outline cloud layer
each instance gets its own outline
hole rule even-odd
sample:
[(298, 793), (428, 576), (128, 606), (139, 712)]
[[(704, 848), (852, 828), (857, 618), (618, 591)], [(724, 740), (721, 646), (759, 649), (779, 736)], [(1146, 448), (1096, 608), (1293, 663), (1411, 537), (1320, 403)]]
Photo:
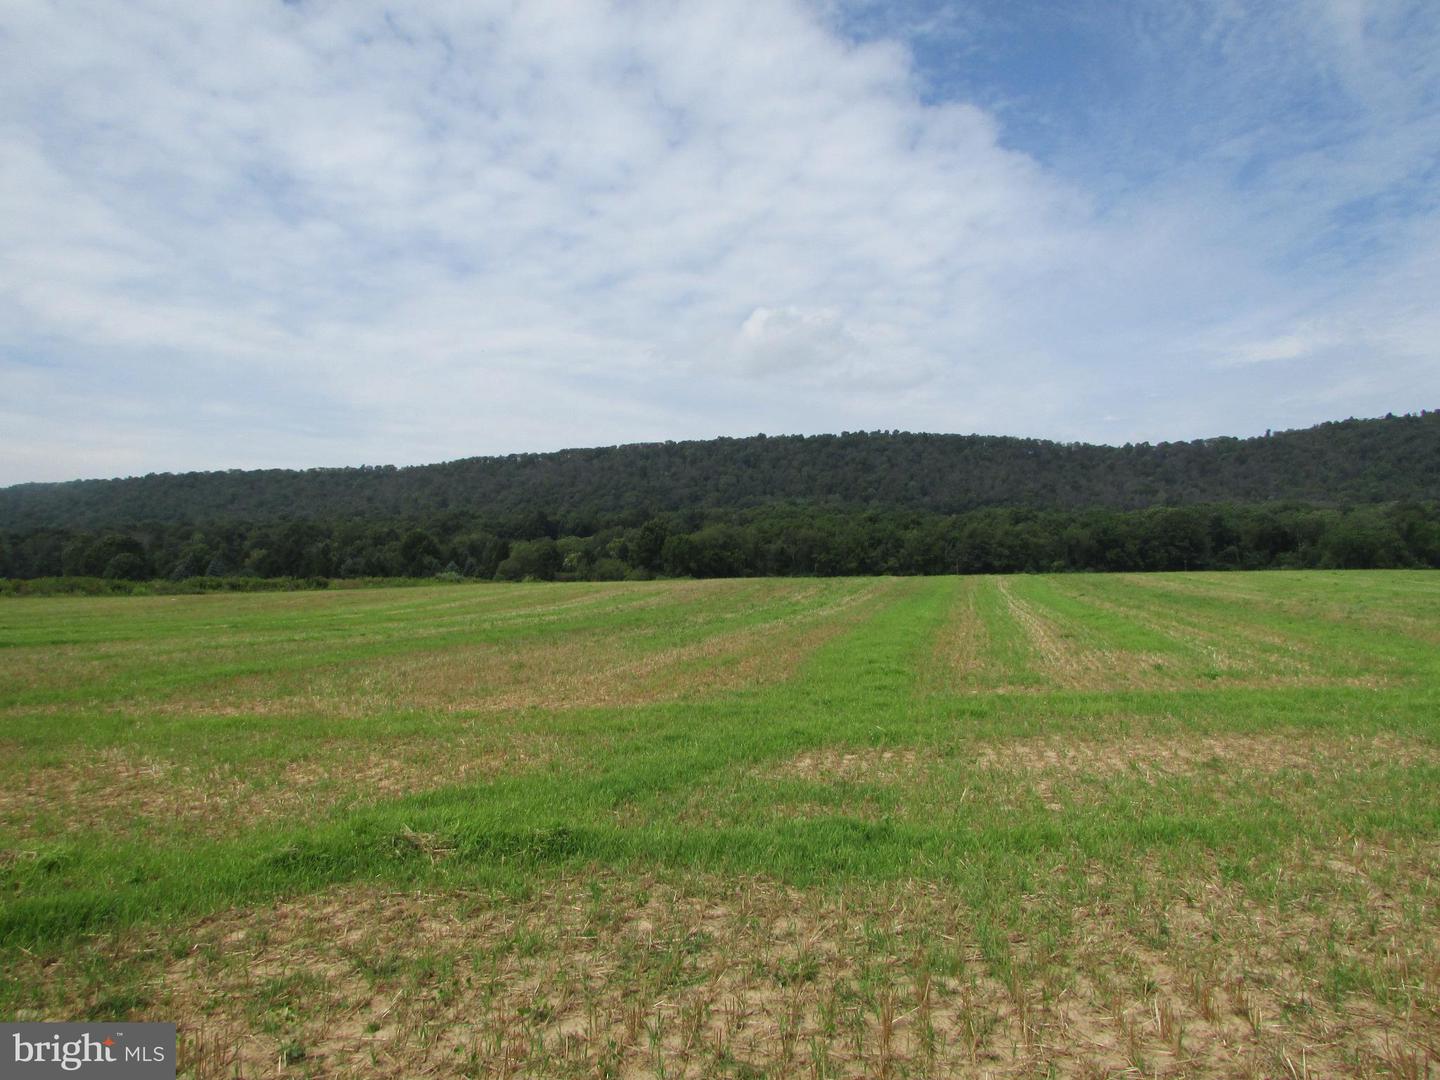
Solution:
[[(0, 46), (0, 482), (194, 468), (430, 461), (481, 453), (720, 434), (886, 428), (1023, 433), (1111, 441), (1238, 432), (1440, 404), (1440, 213), (1434, 200), (1440, 37), (1419, 6), (1333, 3), (1217, 15), (1101, 28), (1131, 52), (1131, 92), (1075, 102), (1016, 98), (1023, 74), (966, 77), (965, 61), (998, 30), (983, 6), (947, 28), (951, 47), (933, 57), (922, 9), (888, 23), (861, 8), (790, 3), (603, 3), (295, 4), (35, 1), (6, 13)], [(1180, 99), (1155, 102), (1143, 79), (1167, 70)], [(1323, 85), (1320, 104), (1288, 116), (1285, 96)], [(1279, 90), (1242, 96), (1269, 64)], [(1062, 137), (1068, 122), (1100, 140), (1089, 148)]]

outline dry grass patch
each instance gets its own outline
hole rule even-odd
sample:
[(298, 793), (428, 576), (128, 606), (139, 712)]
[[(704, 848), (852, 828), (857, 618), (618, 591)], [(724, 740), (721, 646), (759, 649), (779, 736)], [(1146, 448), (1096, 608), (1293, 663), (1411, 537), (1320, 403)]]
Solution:
[[(697, 625), (714, 624), (714, 632), (698, 640), (675, 646), (656, 639), (642, 623), (621, 632), (589, 630), (564, 636), (494, 644), (466, 644), (322, 666), (296, 675), (247, 676), (208, 690), (134, 708), (165, 714), (249, 715), (260, 716), (319, 715), (341, 718), (410, 710), (462, 713), (501, 713), (537, 708), (553, 710), (634, 705), (696, 697), (781, 681), (794, 675), (807, 655), (858, 623), (888, 589), (882, 583), (838, 596), (830, 602), (729, 630), (709, 610), (696, 616)], [(819, 588), (791, 592), (798, 601), (812, 600)]]
[(996, 579), (996, 587), (1004, 600), (1010, 616), (1023, 630), (1033, 653), (1038, 674), (1043, 677), (1047, 692), (1059, 689), (1098, 689), (1144, 682), (1144, 670), (1164, 658), (1132, 654), (1122, 654), (1086, 646), (1078, 635), (1065, 629), (1057, 620), (1043, 613), (1039, 607), (1017, 597), (1006, 579)]
[(1267, 773), (1290, 769), (1352, 770), (1358, 764), (1386, 763), (1404, 765), (1440, 762), (1440, 750), (1430, 743), (1385, 733), (1371, 736), (1332, 737), (1288, 730), (1270, 733), (1235, 733), (1167, 736), (1145, 735), (1116, 740), (1064, 739), (1053, 737), (1023, 738), (979, 745), (972, 761), (981, 768), (1026, 772), (1041, 771), (1101, 777), (1128, 774), (1143, 776), (1184, 775), (1215, 768)]
[(1028, 689), (1049, 693), (1057, 689), (1088, 690), (1166, 689), (1203, 687), (1221, 681), (1227, 687), (1342, 686), (1378, 687), (1390, 681), (1388, 671), (1345, 671), (1355, 663), (1354, 656), (1336, 657), (1331, 651), (1259, 625), (1243, 611), (1223, 627), (1198, 619), (1185, 618), (1152, 605), (1139, 609), (1092, 595), (1070, 596), (1095, 609), (1156, 633), (1179, 648), (1174, 651), (1159, 652), (1101, 647), (1089, 641), (1086, 632), (1041, 606), (1018, 598), (1003, 579), (996, 584), (1005, 597), (1012, 617), (1024, 631), (1032, 649), (1041, 683)]
[[(1214, 869), (1173, 880), (1151, 859), (1142, 864), (1143, 891), (1132, 886), (1133, 867), (1092, 868), (1090, 893), (1058, 920), (1050, 909), (1072, 901), (1057, 894), (1025, 897), (1027, 916), (998, 938), (943, 886), (914, 882), (805, 892), (769, 881), (578, 874), (553, 882), (526, 899), (391, 892), (358, 885), (264, 909), (235, 911), (188, 927), (167, 947), (158, 935), (131, 935), (120, 952), (153, 955), (150, 1014), (179, 1021), (182, 1076), (453, 1077), (494, 1076), (1160, 1076), (1223, 1077), (1421, 1076), (1437, 1062), (1439, 961), (1434, 914), (1435, 851), (1351, 848), (1296, 853), (1296, 874), (1341, 858), (1346, 874), (1316, 877), (1316, 904), (1254, 900)], [(1024, 927), (1069, 925), (1063, 935), (1030, 936)], [(1337, 987), (1333, 970), (1368, 974)]]
[(1109, 777), (1127, 774), (1151, 778), (1213, 770), (1273, 773), (1288, 769), (1351, 771), (1358, 764), (1382, 763), (1403, 766), (1440, 763), (1440, 750), (1432, 742), (1389, 734), (1337, 737), (1288, 730), (1269, 733), (1228, 733), (1205, 735), (1140, 735), (1116, 740), (1045, 736), (929, 748), (825, 747), (807, 751), (759, 771), (761, 776), (819, 782), (838, 781), (902, 784), (923, 782), (938, 769), (952, 770), (957, 766), (1013, 773), (1049, 773), (1072, 776)]
[[(1139, 872), (1145, 888), (1130, 887), (1122, 905), (1112, 902), (1133, 871), (1099, 873), (1098, 901), (1075, 910), (1075, 963), (1098, 999), (1112, 998), (1115, 1029), (1127, 1042), (1137, 1033), (1161, 1038), (1183, 1075), (1314, 1077), (1427, 1077), (1440, 1063), (1440, 937), (1434, 876), (1440, 864), (1440, 849), (1428, 843), (1397, 850), (1353, 840), (1328, 850), (1299, 846), (1271, 872), (1280, 887), (1260, 900), (1230, 881), (1213, 864), (1207, 873), (1168, 877), (1155, 859), (1144, 860)], [(1143, 1065), (1156, 1065), (1141, 1045), (1132, 1057)]]
[[(1138, 781), (1151, 785), (1202, 774), (1213, 779), (1221, 790), (1242, 797), (1281, 771), (1344, 779), (1377, 765), (1405, 767), (1440, 764), (1440, 748), (1429, 742), (1390, 734), (1341, 737), (1286, 731), (1270, 733), (1236, 733), (1095, 739), (1042, 736), (960, 745), (937, 745), (926, 748), (822, 747), (753, 771), (757, 779), (825, 784), (863, 784), (887, 787), (896, 800), (892, 812), (902, 816), (927, 815), (939, 805), (949, 805), (943, 792), (952, 792), (955, 806), (969, 797), (984, 797), (1009, 803), (1033, 794), (1051, 812), (1113, 797), (1113, 782)], [(838, 808), (791, 801), (782, 803), (787, 817), (830, 816)], [(696, 796), (685, 820), (715, 822), (706, 800)], [(843, 809), (848, 816), (882, 817), (870, 803), (856, 799)], [(978, 781), (984, 782), (974, 793), (969, 788)]]
[[(937, 640), (926, 682), (931, 690), (972, 693), (1051, 693), (1058, 689), (1080, 691), (1142, 689), (1198, 685), (1197, 667), (1234, 676), (1241, 665), (1218, 649), (1208, 650), (1198, 665), (1174, 654), (1120, 649), (1102, 646), (1090, 635), (1041, 605), (1017, 596), (1007, 579), (966, 579), (952, 616)], [(980, 588), (992, 587), (1000, 599), (1001, 618), (1010, 621), (1019, 632), (1020, 650), (1007, 651), (987, 625), (976, 600)], [(1185, 642), (1187, 651), (1196, 651), (1194, 642)]]
[(770, 778), (796, 779), (814, 782), (844, 781), (849, 782), (893, 783), (924, 775), (930, 766), (917, 750), (910, 748), (901, 749), (828, 747), (804, 752), (775, 766), (762, 770), (760, 775)]
[(888, 591), (883, 585), (874, 585), (819, 606), (732, 631), (721, 631), (696, 642), (652, 651), (637, 658), (620, 658), (607, 665), (586, 665), (569, 673), (567, 678), (538, 691), (531, 687), (511, 687), (486, 705), (493, 710), (537, 706), (548, 708), (619, 706), (697, 698), (728, 691), (770, 685), (791, 679), (812, 652), (856, 626)]
[[(336, 652), (402, 639), (411, 642), (416, 655), (425, 653), (426, 643), (479, 629), (536, 629), (609, 613), (691, 605), (707, 610), (716, 605), (743, 610), (767, 598), (733, 583), (687, 582), (572, 586), (486, 586), (441, 590), (411, 590), (403, 603), (378, 603), (375, 593), (308, 593), (301, 603), (280, 593), (254, 597), (183, 597), (217, 607), (211, 614), (200, 608), (167, 616), (175, 621), (154, 637), (12, 648), (0, 653), (0, 698), (40, 693), (61, 695), (66, 701), (88, 703), (91, 692), (133, 691), (126, 696), (216, 705), (221, 711), (240, 712), (227, 698), (247, 702), (305, 675), (294, 673), (299, 659), (310, 658), (315, 666), (347, 667), (332, 660)], [(269, 661), (275, 670), (240, 676), (218, 676), (215, 685), (174, 689), (165, 678), (176, 673), (207, 672), (238, 664), (256, 667)], [(157, 605), (175, 598), (156, 598), (144, 611), (153, 618)], [(370, 661), (397, 659), (393, 654)]]
[[(937, 638), (923, 682), (929, 690), (942, 692), (1050, 694), (1058, 690), (1085, 691), (1161, 690), (1215, 686), (1259, 688), (1324, 685), (1377, 687), (1392, 684), (1395, 673), (1378, 661), (1359, 662), (1355, 654), (1336, 655), (1336, 648), (1290, 637), (1261, 624), (1242, 608), (1223, 625), (1155, 604), (1154, 588), (1140, 598), (1105, 590), (1084, 579), (1046, 579), (1069, 602), (1086, 605), (1098, 617), (1094, 627), (1039, 600), (1019, 595), (1025, 580), (964, 578), (950, 618)], [(1128, 635), (1157, 642), (1152, 649), (1116, 646), (1111, 638)], [(981, 593), (993, 589), (995, 609), (981, 611)]]
[(73, 831), (130, 834), (137, 825), (153, 833), (175, 830), (212, 837), (230, 836), (268, 822), (296, 823), (324, 818), (335, 812), (442, 787), (531, 769), (556, 760), (567, 752), (558, 738), (506, 732), (502, 739), (457, 731), (443, 738), (394, 740), (367, 744), (361, 753), (354, 742), (334, 741), (292, 762), (257, 761), (240, 765), (197, 766), (107, 749), (80, 763), (33, 769), (0, 790), (0, 825), (16, 842)]
[[(1326, 658), (1298, 642), (1241, 618), (1221, 626), (1199, 618), (1184, 618), (1172, 609), (1151, 603), (1144, 605), (1123, 602), (1112, 593), (1103, 598), (1089, 591), (1079, 595), (1072, 591), (1072, 598), (1160, 635), (1179, 646), (1181, 653), (1163, 658), (1157, 671), (1166, 670), (1166, 674), (1154, 678), (1153, 685), (1194, 686), (1202, 679), (1223, 675), (1229, 685), (1266, 686), (1302, 685), (1338, 681), (1322, 675)], [(1061, 589), (1072, 583), (1062, 582), (1057, 584)]]
[(270, 655), (279, 660), (289, 652), (283, 647), (245, 642), (211, 640), (202, 645), (192, 642), (181, 644), (167, 642), (162, 648), (151, 642), (116, 642), (7, 649), (0, 657), (0, 700), (34, 694), (56, 695), (84, 700), (88, 691), (108, 691), (125, 679), (133, 679), (138, 671), (182, 672), (196, 664), (215, 665), (253, 660)]
[[(1279, 632), (1256, 621), (1256, 613), (1273, 606), (1246, 598), (1226, 622), (1180, 611), (1156, 602), (1156, 591), (1228, 599), (1223, 590), (1171, 582), (1157, 583), (1138, 576), (1118, 579), (1123, 585), (1138, 586), (1147, 591), (1129, 597), (1122, 591), (1111, 591), (1104, 598), (1074, 582), (1058, 582), (1073, 598), (1162, 635), (1194, 655), (1178, 667), (1171, 657), (1165, 673), (1155, 679), (1154, 686), (1193, 686), (1221, 676), (1229, 686), (1268, 687), (1331, 685), (1377, 687), (1394, 684), (1394, 671), (1372, 659), (1366, 661), (1374, 670), (1356, 669), (1361, 658), (1337, 645), (1324, 646)], [(1363, 624), (1352, 619), (1348, 621), (1358, 629)]]
[(695, 882), (685, 889), (652, 880), (622, 881), (606, 878), (567, 881), (523, 904), (349, 890), (260, 912), (238, 912), (193, 929), (190, 952), (164, 969), (157, 1006), (180, 1020), (188, 1053), (181, 1066), (194, 1076), (267, 1075), (279, 1065), (301, 1063), (316, 1076), (442, 1076), (1029, 1075), (1048, 1063), (1077, 1072), (1123, 1062), (1105, 1040), (1076, 1040), (1080, 1013), (1044, 982), (996, 978), (975, 945), (966, 914), (935, 887), (915, 885), (828, 895), (802, 892), (762, 880)]
[(945, 623), (936, 637), (929, 664), (922, 674), (922, 685), (931, 690), (947, 689), (974, 682), (983, 674), (987, 666), (988, 633), (977, 606), (977, 594), (982, 578), (968, 577), (960, 580), (957, 594)]
[(1440, 643), (1440, 608), (1429, 601), (1435, 592), (1424, 581), (1414, 578), (1406, 579), (1404, 602), (1398, 602), (1394, 593), (1382, 599), (1372, 594), (1357, 604), (1358, 596), (1334, 597), (1313, 588), (1298, 588), (1291, 592), (1233, 579), (1231, 575), (1198, 575), (1190, 576), (1125, 574), (1116, 579), (1151, 596), (1192, 596), (1229, 602), (1242, 609), (1266, 611), (1295, 617), (1364, 629), (1388, 635), (1399, 634), (1429, 642)]

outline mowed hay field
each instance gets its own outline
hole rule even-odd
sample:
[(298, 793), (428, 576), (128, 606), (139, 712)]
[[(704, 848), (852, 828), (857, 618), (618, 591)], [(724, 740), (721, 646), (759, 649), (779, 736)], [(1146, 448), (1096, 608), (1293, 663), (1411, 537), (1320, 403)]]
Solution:
[(129, 599), (16, 599), (0, 603), (0, 1013), (8, 1018), (177, 1020), (183, 1076), (1199, 1076), (1427, 1077), (1440, 1071), (1440, 573), (1355, 572), (552, 584)]

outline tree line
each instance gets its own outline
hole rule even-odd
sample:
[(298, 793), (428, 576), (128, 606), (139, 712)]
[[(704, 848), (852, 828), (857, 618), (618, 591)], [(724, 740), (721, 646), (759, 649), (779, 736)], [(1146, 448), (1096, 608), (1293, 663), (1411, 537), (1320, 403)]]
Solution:
[(856, 511), (791, 502), (740, 510), (696, 509), (636, 517), (553, 516), (543, 511), (504, 516), (457, 512), (376, 521), (363, 518), (251, 523), (219, 520), (205, 524), (151, 522), (121, 529), (43, 528), (0, 532), (0, 578), (88, 577), (113, 580), (236, 581), (240, 579), (421, 578), (500, 580), (611, 580), (674, 576), (694, 577), (1331, 568), (1440, 567), (1440, 503), (1409, 501), (1341, 508), (1296, 504), (1212, 504), (1131, 510), (990, 508), (955, 514), (886, 510)]

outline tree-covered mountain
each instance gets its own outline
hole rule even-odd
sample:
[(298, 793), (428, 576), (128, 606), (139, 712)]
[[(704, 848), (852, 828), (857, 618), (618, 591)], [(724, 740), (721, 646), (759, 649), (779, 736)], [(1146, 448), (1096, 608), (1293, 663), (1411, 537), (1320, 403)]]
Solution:
[(0, 490), (0, 529), (121, 528), (146, 523), (369, 519), (417, 519), (458, 511), (499, 520), (543, 513), (582, 533), (587, 520), (639, 522), (657, 513), (736, 510), (803, 501), (837, 508), (954, 514), (992, 507), (1065, 510), (1287, 501), (1334, 507), (1408, 500), (1440, 500), (1440, 411), (1334, 423), (1247, 439), (1227, 438), (1116, 447), (1007, 437), (884, 432), (813, 436), (726, 438), (474, 458), (427, 466), (206, 472), (12, 486)]
[(201, 473), (14, 487), (0, 492), (0, 579), (59, 579), (54, 587), (107, 587), (164, 577), (184, 588), (249, 588), (261, 579), (444, 577), (512, 580), (687, 576), (984, 573), (1020, 571), (1242, 569), (1329, 567), (1440, 567), (1440, 412), (1379, 420), (1349, 421), (1249, 440), (1226, 439), (1114, 448), (1003, 438), (882, 433), (813, 437), (727, 439), (474, 459), (427, 467)]

